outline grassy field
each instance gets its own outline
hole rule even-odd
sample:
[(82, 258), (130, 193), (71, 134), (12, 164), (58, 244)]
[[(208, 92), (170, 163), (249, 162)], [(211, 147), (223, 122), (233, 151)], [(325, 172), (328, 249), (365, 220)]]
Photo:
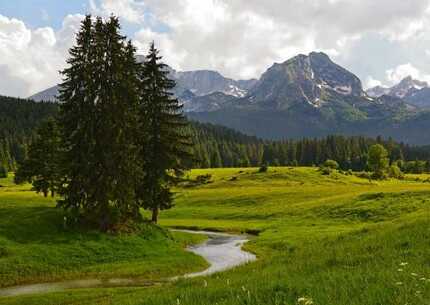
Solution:
[[(259, 256), (257, 262), (212, 277), (183, 280), (160, 287), (142, 288), (94, 289), (44, 295), (0, 299), (0, 304), (107, 304), (130, 305), (144, 304), (159, 305), (214, 305), (306, 304), (337, 305), (347, 305), (430, 304), (430, 184), (426, 175), (409, 176), (403, 181), (395, 180), (376, 182), (336, 173), (325, 177), (316, 168), (271, 168), (268, 173), (258, 173), (256, 169), (193, 170), (190, 178), (209, 173), (213, 176), (211, 183), (199, 186), (184, 184), (178, 191), (175, 208), (161, 214), (161, 225), (168, 227), (181, 227), (240, 232), (258, 233), (245, 247)], [(92, 256), (103, 251), (95, 251), (84, 260), (95, 260), (101, 271), (114, 273), (136, 268), (140, 259), (123, 258), (116, 242), (109, 243), (111, 238), (128, 240), (126, 249), (138, 257), (146, 246), (139, 247), (140, 236), (106, 237), (96, 235), (76, 240), (77, 233), (64, 233), (54, 225), (57, 212), (52, 208), (53, 204), (20, 188), (7, 187), (0, 190), (0, 239), (6, 243), (5, 254), (0, 259), (0, 278), (6, 270), (9, 281), (26, 272), (20, 272), (20, 259), (31, 266), (35, 249), (41, 253), (63, 251), (64, 258), (50, 257), (52, 262), (64, 260), (67, 254), (88, 244), (110, 249), (110, 261), (106, 263), (104, 258)], [(170, 247), (160, 248), (163, 258), (166, 248), (181, 254), (174, 259), (200, 263), (189, 267), (201, 268), (202, 263), (180, 251), (180, 243), (167, 238)], [(76, 274), (73, 260), (65, 272), (48, 271), (59, 276)], [(37, 265), (37, 275), (42, 276), (45, 265)], [(158, 239), (144, 239), (147, 244), (158, 243)], [(77, 266), (81, 275), (89, 266)], [(154, 255), (154, 265), (162, 262)], [(27, 277), (28, 281), (43, 278)], [(74, 247), (68, 248), (72, 239)]]

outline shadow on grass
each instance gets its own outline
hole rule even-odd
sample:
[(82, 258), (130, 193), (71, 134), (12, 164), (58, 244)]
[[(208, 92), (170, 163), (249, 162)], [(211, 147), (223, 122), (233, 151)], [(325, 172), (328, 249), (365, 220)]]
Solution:
[[(61, 210), (55, 207), (37, 206), (31, 207), (9, 206), (4, 208), (0, 208), (0, 236), (16, 243), (32, 243), (55, 244), (68, 243), (72, 239), (81, 238), (83, 232), (77, 231), (70, 231), (65, 228), (63, 222), (63, 214)], [(95, 232), (91, 232), (85, 231), (85, 239), (90, 240), (98, 239), (100, 235)]]

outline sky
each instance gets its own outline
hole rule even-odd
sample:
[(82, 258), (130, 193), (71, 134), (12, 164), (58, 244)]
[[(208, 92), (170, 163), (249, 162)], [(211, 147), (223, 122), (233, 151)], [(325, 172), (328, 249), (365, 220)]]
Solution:
[(52, 86), (61, 81), (59, 71), (65, 68), (69, 48), (73, 45), (75, 34), (84, 15), (89, 14), (107, 17), (112, 14), (119, 16), (124, 34), (132, 39), (140, 54), (144, 54), (153, 39), (160, 49), (166, 63), (179, 70), (212, 69), (234, 79), (259, 78), (261, 74), (275, 62), (282, 62), (300, 53), (306, 54), (312, 51), (321, 51), (326, 53), (337, 63), (359, 76), (366, 88), (378, 85), (392, 86), (408, 75), (430, 82), (430, 0), (233, 0), (13, 0), (0, 0), (0, 95), (26, 97)]

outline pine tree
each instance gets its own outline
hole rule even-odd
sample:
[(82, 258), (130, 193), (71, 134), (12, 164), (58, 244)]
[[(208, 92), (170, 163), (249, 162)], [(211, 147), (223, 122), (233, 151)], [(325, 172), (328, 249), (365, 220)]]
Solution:
[(63, 136), (64, 146), (64, 168), (67, 178), (67, 182), (61, 192), (64, 198), (59, 203), (63, 208), (72, 212), (77, 219), (82, 214), (89, 213), (91, 209), (90, 202), (89, 189), (95, 181), (93, 167), (96, 162), (94, 155), (94, 137), (96, 117), (93, 89), (92, 85), (93, 79), (93, 67), (92, 62), (94, 42), (93, 35), (93, 25), (91, 16), (86, 16), (77, 35), (76, 44), (69, 52), (71, 57), (66, 62), (70, 65), (62, 73), (65, 80), (60, 86), (59, 102), (61, 102), (60, 117), (59, 121)]
[(173, 194), (170, 189), (170, 185), (175, 182), (185, 169), (186, 161), (192, 157), (190, 152), (191, 141), (186, 132), (187, 123), (181, 111), (182, 106), (173, 96), (171, 92), (175, 85), (174, 81), (169, 79), (166, 65), (162, 63), (153, 42), (150, 47), (150, 51), (143, 66), (141, 76), (140, 127), (141, 150), (140, 154), (144, 171), (142, 182), (138, 186), (138, 199), (143, 207), (152, 212), (152, 222), (157, 223), (159, 211), (171, 208), (173, 204)]
[(30, 145), (27, 159), (19, 166), (15, 176), (15, 183), (31, 182), (33, 186), (33, 189), (44, 194), (45, 198), (50, 191), (52, 198), (60, 188), (62, 183), (62, 173), (61, 166), (62, 162), (61, 157), (61, 152), (62, 142), (60, 133), (56, 121), (53, 119), (49, 119), (38, 128), (37, 137), (35, 141)]
[(125, 38), (119, 34), (120, 26), (117, 18), (112, 17), (105, 23), (100, 17), (93, 23), (91, 17), (87, 16), (77, 37), (77, 42), (70, 52), (69, 66), (63, 73), (65, 80), (61, 87), (59, 99), (62, 103), (60, 120), (62, 127), (65, 146), (65, 170), (68, 181), (62, 193), (64, 198), (59, 204), (76, 216), (97, 224), (101, 230), (107, 231), (117, 222), (140, 216), (135, 193), (136, 180), (138, 176), (136, 168), (137, 147), (135, 141), (137, 126), (138, 84), (138, 74), (140, 67), (134, 59), (135, 50), (130, 43), (126, 43)]
[(115, 17), (111, 17), (105, 24), (100, 18), (96, 22), (94, 32), (95, 46), (93, 86), (95, 93), (94, 102), (97, 118), (94, 141), (96, 144), (94, 148), (94, 154), (96, 161), (94, 168), (98, 174), (95, 187), (92, 191), (92, 200), (97, 206), (93, 211), (98, 215), (99, 223), (102, 230), (106, 230), (112, 225), (119, 221), (124, 221), (130, 217), (137, 219), (140, 215), (138, 206), (135, 200), (136, 158), (135, 132), (136, 128), (136, 110), (138, 99), (138, 83), (137, 78), (139, 67), (135, 60), (135, 50), (131, 43), (126, 43), (125, 38), (119, 33), (120, 29), (119, 20)]

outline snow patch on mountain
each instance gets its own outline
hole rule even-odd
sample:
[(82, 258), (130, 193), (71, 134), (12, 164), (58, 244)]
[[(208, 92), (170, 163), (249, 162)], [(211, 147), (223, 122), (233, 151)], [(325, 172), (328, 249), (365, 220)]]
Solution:
[(247, 90), (244, 90), (234, 85), (229, 85), (228, 90), (223, 91), (225, 94), (241, 98), (246, 96), (247, 94)]

